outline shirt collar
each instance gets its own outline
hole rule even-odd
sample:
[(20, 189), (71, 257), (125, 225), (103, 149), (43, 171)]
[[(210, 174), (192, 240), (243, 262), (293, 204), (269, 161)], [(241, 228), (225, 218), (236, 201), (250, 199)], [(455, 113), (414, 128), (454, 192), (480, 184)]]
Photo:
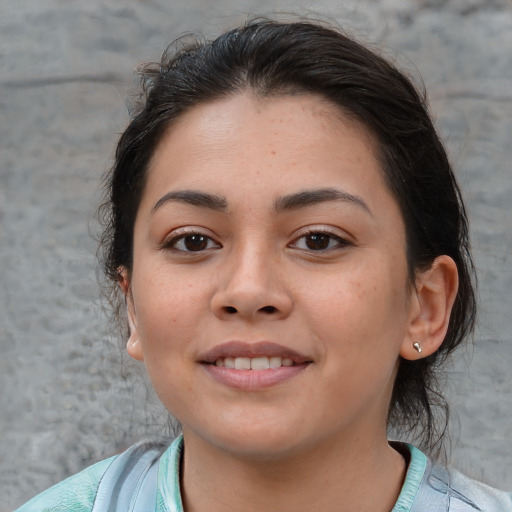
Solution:
[[(157, 500), (156, 512), (183, 512), (183, 508), (180, 489), (180, 468), (181, 456), (183, 448), (183, 436), (179, 435), (173, 442), (161, 457), (159, 466)], [(427, 458), (425, 454), (415, 447), (409, 444), (401, 444), (410, 453), (410, 459), (405, 480), (400, 494), (392, 512), (409, 512), (418, 493), (427, 465)]]
[(408, 512), (410, 511), (418, 493), (427, 467), (427, 456), (417, 448), (409, 444), (401, 444), (399, 445), (409, 452), (410, 456), (406, 477), (397, 501), (391, 512)]

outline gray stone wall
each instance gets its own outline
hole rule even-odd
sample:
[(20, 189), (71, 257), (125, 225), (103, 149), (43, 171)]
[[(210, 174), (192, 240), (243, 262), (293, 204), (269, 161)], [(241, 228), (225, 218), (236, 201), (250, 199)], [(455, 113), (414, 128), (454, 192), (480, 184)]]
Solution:
[(127, 119), (123, 99), (130, 90), (131, 71), (138, 62), (157, 59), (165, 46), (181, 33), (202, 31), (211, 36), (253, 14), (288, 12), (332, 18), (363, 40), (382, 46), (416, 77), (419, 69), (430, 93), (432, 110), (449, 149), (468, 204), (480, 284), (481, 316), (474, 346), (458, 354), (447, 383), (453, 409), (452, 434), (452, 462), (471, 475), (497, 486), (512, 488), (512, 201), (512, 3), (508, 0), (394, 0), (370, 1), (190, 0), (182, 3), (175, 0), (2, 0), (0, 8), (0, 512), (7, 512), (44, 488), (87, 465), (120, 450), (139, 437), (164, 431), (166, 417), (141, 376), (143, 372), (124, 359), (100, 302), (95, 273), (94, 211), (100, 199), (99, 183), (102, 173), (110, 166), (114, 144)]

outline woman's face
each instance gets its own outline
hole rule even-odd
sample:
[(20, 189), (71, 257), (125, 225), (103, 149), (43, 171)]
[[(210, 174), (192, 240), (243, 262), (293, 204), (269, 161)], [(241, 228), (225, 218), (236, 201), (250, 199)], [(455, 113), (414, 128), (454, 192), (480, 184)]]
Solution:
[(153, 158), (134, 229), (134, 261), (129, 283), (125, 276), (131, 322), (130, 355), (145, 362), (153, 385), (164, 406), (182, 422), (185, 437), (226, 451), (250, 456), (273, 457), (356, 436), (385, 435), (386, 417), (400, 350), (404, 343), (413, 344), (408, 334), (412, 305), (406, 258), (404, 224), (397, 204), (384, 183), (370, 135), (363, 128), (344, 117), (335, 106), (311, 94), (258, 99), (247, 93), (200, 106), (183, 115), (164, 136)]

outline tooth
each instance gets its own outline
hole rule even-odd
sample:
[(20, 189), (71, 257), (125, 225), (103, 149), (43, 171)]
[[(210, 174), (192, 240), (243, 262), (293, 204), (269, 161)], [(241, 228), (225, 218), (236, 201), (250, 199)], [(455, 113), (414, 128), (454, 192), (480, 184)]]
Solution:
[(282, 358), (280, 357), (270, 357), (269, 360), (269, 364), (270, 368), (278, 368), (282, 366)]
[(234, 368), (238, 370), (249, 370), (251, 367), (251, 362), (250, 358), (246, 357), (238, 357), (234, 359)]
[(224, 366), (229, 369), (234, 369), (235, 367), (235, 362), (234, 358), (230, 357), (226, 357), (224, 361)]
[(269, 361), (268, 357), (260, 357), (256, 358), (251, 358), (250, 362), (252, 371), (253, 370), (264, 370), (269, 368)]
[(224, 361), (222, 359), (218, 359), (215, 361), (215, 365), (219, 367), (223, 367), (224, 365)]
[(293, 366), (294, 364), (292, 360), (287, 358), (283, 358), (285, 359), (282, 359), (282, 365), (286, 367)]

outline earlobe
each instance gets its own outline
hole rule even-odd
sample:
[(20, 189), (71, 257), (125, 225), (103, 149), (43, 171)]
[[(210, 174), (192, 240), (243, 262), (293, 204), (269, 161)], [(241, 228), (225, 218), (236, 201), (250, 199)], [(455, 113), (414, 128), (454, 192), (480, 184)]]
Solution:
[(141, 361), (144, 360), (142, 348), (137, 328), (135, 315), (134, 313), (133, 302), (130, 296), (127, 296), (127, 314), (129, 326), (130, 334), (126, 346), (128, 354), (134, 359)]
[(126, 302), (128, 324), (130, 333), (127, 342), (126, 348), (129, 355), (136, 360), (143, 361), (143, 353), (138, 331), (135, 309), (132, 296), (130, 282), (127, 269), (123, 268), (119, 270), (119, 285), (125, 296)]
[(415, 288), (412, 295), (408, 330), (401, 347), (400, 354), (404, 359), (413, 360), (422, 358), (431, 355), (441, 346), (448, 328), (451, 313), (458, 289), (458, 274), (456, 264), (449, 256), (444, 255), (436, 258), (431, 266), (427, 269), (418, 273), (416, 279)]
[(140, 341), (138, 336), (131, 334), (127, 342), (126, 349), (129, 356), (136, 360), (140, 361), (144, 361), (143, 353)]

